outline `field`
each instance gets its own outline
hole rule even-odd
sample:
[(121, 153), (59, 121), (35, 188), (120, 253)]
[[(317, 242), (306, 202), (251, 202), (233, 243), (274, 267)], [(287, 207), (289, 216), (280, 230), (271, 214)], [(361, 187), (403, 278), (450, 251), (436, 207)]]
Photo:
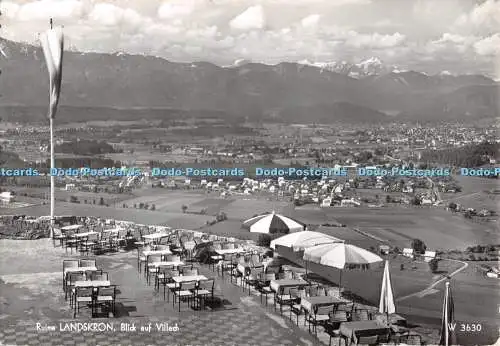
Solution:
[(329, 208), (324, 211), (340, 222), (369, 233), (387, 242), (400, 247), (409, 247), (412, 239), (417, 238), (423, 240), (429, 249), (464, 249), (469, 246), (477, 244), (499, 244), (499, 235), (496, 223), (481, 224), (468, 221), (462, 215), (454, 214), (443, 209), (425, 208)]

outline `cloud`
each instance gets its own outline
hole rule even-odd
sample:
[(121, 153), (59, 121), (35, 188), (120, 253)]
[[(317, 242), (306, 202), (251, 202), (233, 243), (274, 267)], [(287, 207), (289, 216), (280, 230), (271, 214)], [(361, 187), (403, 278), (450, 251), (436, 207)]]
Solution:
[(482, 56), (497, 56), (500, 60), (500, 34), (498, 33), (491, 36), (485, 38), (475, 43), (474, 46), (476, 53)]
[(313, 14), (306, 17), (301, 20), (301, 25), (306, 28), (312, 27), (316, 27), (318, 24), (320, 19), (320, 15), (317, 14)]
[(195, 9), (194, 3), (187, 1), (183, 3), (179, 3), (167, 2), (162, 4), (158, 9), (157, 14), (159, 18), (164, 19), (168, 19), (177, 18), (181, 16), (186, 16), (192, 13)]
[(4, 1), (0, 2), (0, 10), (5, 19), (6, 18), (11, 19), (16, 17), (19, 10), (20, 6), (12, 2), (11, 2)]
[(494, 68), (493, 56), (498, 50), (500, 0), (487, 0), (476, 6), (467, 0), (379, 0), (164, 0), (160, 1), (138, 0), (0, 0), (3, 25), (0, 36), (13, 40), (33, 42), (36, 33), (46, 30), (49, 16), (56, 19), (56, 25), (64, 25), (68, 45), (81, 50), (112, 52), (119, 50), (126, 52), (150, 54), (181, 61), (204, 60), (226, 65), (237, 59), (243, 59), (273, 63), (306, 59), (314, 61), (358, 61), (374, 55), (389, 63), (406, 68), (428, 66), (444, 59), (451, 64), (443, 69), (452, 70), (457, 66), (467, 66), (472, 69), (478, 66)]
[(463, 31), (467, 31), (478, 34), (491, 35), (491, 34), (500, 32), (500, 1), (496, 0), (488, 0), (475, 6), (469, 13), (463, 14), (457, 18), (454, 24), (455, 28)]
[(124, 24), (128, 26), (127, 29), (133, 29), (138, 27), (143, 21), (142, 16), (135, 11), (128, 8), (124, 9), (108, 3), (102, 3), (94, 6), (93, 10), (89, 13), (88, 18), (93, 21), (105, 26), (115, 26)]
[(229, 24), (231, 28), (239, 30), (243, 30), (260, 29), (264, 28), (265, 24), (266, 24), (265, 20), (264, 11), (262, 5), (256, 5), (248, 8), (243, 12), (231, 20)]
[(48, 21), (49, 18), (60, 19), (65, 19), (78, 18), (84, 15), (84, 3), (77, 0), (41, 0), (37, 1), (33, 1), (17, 7), (17, 12), (11, 4), (6, 6), (6, 15), (12, 18), (14, 17), (21, 21), (42, 20)]
[(378, 33), (368, 34), (362, 34), (352, 31), (351, 31), (346, 43), (350, 46), (358, 48), (370, 48), (374, 49), (389, 48), (399, 46), (404, 43), (406, 39), (405, 35), (403, 35), (397, 32), (393, 34), (383, 35)]

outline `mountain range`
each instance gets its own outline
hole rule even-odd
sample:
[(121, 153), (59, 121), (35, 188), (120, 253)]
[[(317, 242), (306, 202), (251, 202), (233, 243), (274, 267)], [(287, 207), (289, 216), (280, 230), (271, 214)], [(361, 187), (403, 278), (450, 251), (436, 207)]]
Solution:
[[(137, 116), (174, 117), (178, 114), (200, 116), (211, 114), (232, 119), (266, 120), (289, 122), (337, 122), (434, 121), (476, 121), (500, 116), (499, 83), (483, 75), (455, 75), (445, 74), (433, 75), (412, 71), (403, 71), (391, 66), (386, 66), (376, 57), (356, 64), (340, 63), (285, 62), (273, 65), (241, 61), (231, 66), (221, 67), (207, 62), (179, 63), (156, 57), (139, 55), (91, 53), (67, 51), (64, 56), (63, 81), (60, 116), (67, 121), (84, 121), (86, 114), (116, 120)], [(48, 99), (48, 79), (43, 54), (39, 47), (0, 38), (0, 117), (5, 120), (22, 119), (28, 121), (43, 121)]]

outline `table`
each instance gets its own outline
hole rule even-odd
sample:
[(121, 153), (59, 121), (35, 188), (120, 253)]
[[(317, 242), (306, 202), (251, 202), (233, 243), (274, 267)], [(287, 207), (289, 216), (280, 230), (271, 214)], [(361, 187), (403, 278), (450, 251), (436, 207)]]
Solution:
[(184, 265), (185, 263), (181, 261), (161, 261), (159, 262), (153, 262), (149, 264), (149, 266), (156, 267), (169, 267), (171, 266), (176, 267)]
[(102, 280), (96, 281), (75, 281), (74, 284), (75, 287), (84, 287), (88, 288), (107, 287), (111, 286), (111, 282), (108, 280)]
[(61, 231), (65, 232), (68, 231), (74, 231), (79, 229), (83, 227), (83, 225), (68, 225), (70, 226), (65, 226), (61, 228)]
[(286, 287), (300, 287), (309, 285), (309, 283), (303, 280), (289, 279), (282, 279), (280, 280), (272, 280), (270, 284), (270, 288), (274, 291), (278, 293), (281, 288)]
[(91, 232), (87, 232), (79, 233), (74, 234), (73, 237), (78, 238), (80, 238), (87, 237), (91, 235), (96, 235), (100, 233), (92, 231)]
[(329, 305), (331, 304), (333, 305), (344, 304), (347, 302), (343, 300), (335, 297), (327, 296), (314, 296), (312, 297), (306, 297), (301, 299), (301, 305), (302, 309), (306, 311), (306, 313), (311, 313), (316, 307)]
[(109, 229), (103, 230), (103, 233), (108, 233), (117, 234), (123, 229), (119, 228), (115, 228), (113, 229)]
[(155, 233), (144, 235), (142, 237), (143, 239), (152, 240), (152, 241), (157, 240), (162, 238), (167, 237), (171, 234), (168, 233), (160, 232), (156, 233)]
[(364, 321), (344, 322), (340, 324), (339, 332), (341, 337), (343, 337), (348, 340), (346, 340), (346, 345), (350, 345), (353, 341), (357, 343), (357, 338), (361, 336), (369, 336), (384, 335), (389, 333), (390, 331), (389, 327), (380, 323), (380, 322), (373, 320), (368, 321)]
[(89, 267), (75, 267), (65, 268), (64, 270), (64, 274), (71, 273), (77, 273), (89, 271), (97, 271), (97, 267), (93, 266)]
[(186, 276), (178, 276), (172, 277), (172, 280), (177, 283), (187, 282), (196, 281), (205, 281), (209, 279), (203, 275), (190, 275)]
[(237, 254), (244, 253), (245, 251), (245, 250), (241, 248), (238, 248), (234, 249), (219, 249), (214, 251), (219, 255), (223, 255), (221, 256), (232, 254)]
[(172, 254), (171, 250), (169, 249), (165, 249), (163, 250), (146, 250), (142, 252), (143, 255), (147, 257), (154, 255), (160, 255), (165, 256), (163, 255), (168, 255)]

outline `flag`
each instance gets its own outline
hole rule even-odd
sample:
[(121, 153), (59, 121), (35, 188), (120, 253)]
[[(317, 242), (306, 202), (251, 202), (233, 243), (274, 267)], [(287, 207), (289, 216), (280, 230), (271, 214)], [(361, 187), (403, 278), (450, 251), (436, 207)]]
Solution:
[(379, 312), (388, 315), (396, 312), (393, 293), (389, 269), (389, 263), (386, 259), (385, 263), (383, 276), (381, 290), (379, 306)]
[(49, 74), (49, 117), (54, 119), (56, 112), (57, 104), (58, 106), (62, 77), (62, 65), (63, 55), (64, 39), (62, 31), (59, 27), (55, 29), (50, 29), (41, 35), (40, 39)]
[(443, 305), (442, 322), (440, 343), (438, 344), (448, 346), (457, 344), (456, 339), (455, 328), (456, 324), (454, 320), (454, 304), (449, 282), (446, 282), (445, 287), (445, 291)]

